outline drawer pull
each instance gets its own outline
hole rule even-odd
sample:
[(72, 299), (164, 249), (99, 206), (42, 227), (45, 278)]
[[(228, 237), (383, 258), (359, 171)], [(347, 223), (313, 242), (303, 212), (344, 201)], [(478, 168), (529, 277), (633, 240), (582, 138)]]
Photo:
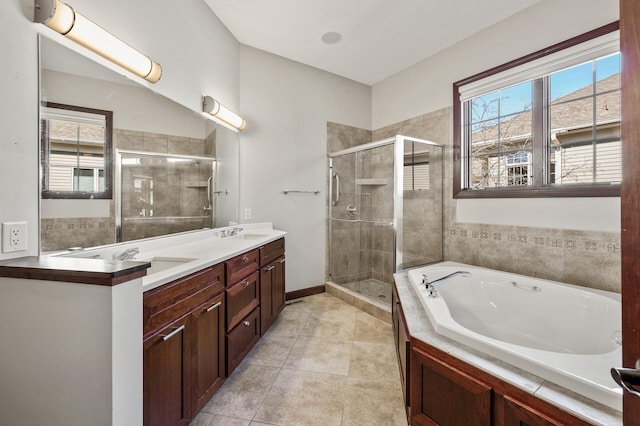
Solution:
[(245, 326), (249, 326), (252, 324), (248, 321), (244, 321), (243, 324)]
[(243, 285), (245, 288), (249, 286), (249, 281), (247, 280), (245, 280), (243, 284)]
[(209, 312), (210, 312), (218, 307), (222, 304), (222, 302), (218, 302), (216, 303), (210, 307), (206, 309), (207, 314)]
[(249, 260), (249, 259), (246, 255), (242, 257), (242, 259), (243, 263), (247, 263)]
[(165, 341), (169, 340), (169, 339), (183, 330), (184, 330), (185, 326), (183, 325), (179, 327), (174, 329), (173, 331), (166, 335), (162, 335), (162, 340)]
[(286, 258), (284, 258), (280, 260), (279, 263), (284, 263), (286, 260)]
[(267, 267), (266, 266), (265, 271), (267, 271), (267, 272), (272, 270), (276, 267), (273, 265), (271, 265)]

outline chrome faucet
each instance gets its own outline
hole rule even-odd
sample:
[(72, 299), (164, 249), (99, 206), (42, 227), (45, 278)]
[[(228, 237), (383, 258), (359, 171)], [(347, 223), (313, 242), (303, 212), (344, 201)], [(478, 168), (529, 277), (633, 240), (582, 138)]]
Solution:
[(117, 255), (116, 254), (112, 255), (112, 259), (115, 260), (133, 260), (135, 257), (139, 252), (139, 248), (130, 248)]
[(230, 230), (228, 235), (231, 236), (237, 235), (237, 234), (243, 230), (243, 228), (239, 227), (235, 227), (231, 230)]
[(438, 293), (436, 287), (450, 280), (459, 276), (463, 277), (467, 277), (471, 276), (471, 273), (466, 271), (457, 271), (455, 272), (440, 278), (434, 281), (429, 281), (429, 280), (426, 274), (423, 274), (422, 284), (426, 287), (425, 288), (429, 293), (429, 297), (438, 297)]

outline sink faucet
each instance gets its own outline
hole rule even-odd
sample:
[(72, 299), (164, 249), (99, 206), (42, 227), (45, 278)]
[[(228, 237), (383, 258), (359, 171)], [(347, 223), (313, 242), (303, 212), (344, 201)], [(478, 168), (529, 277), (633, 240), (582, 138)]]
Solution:
[(440, 278), (434, 281), (429, 281), (429, 280), (426, 274), (423, 274), (422, 284), (424, 285), (426, 289), (429, 293), (429, 297), (438, 297), (438, 293), (436, 287), (450, 280), (459, 276), (463, 277), (467, 277), (471, 276), (471, 273), (466, 271), (457, 271), (455, 272)]
[(135, 257), (139, 252), (139, 248), (130, 248), (117, 255), (116, 254), (112, 255), (112, 259), (115, 260), (133, 260)]
[(243, 228), (239, 227), (235, 227), (231, 230), (230, 230), (228, 235), (231, 236), (237, 235), (237, 234), (243, 230)]

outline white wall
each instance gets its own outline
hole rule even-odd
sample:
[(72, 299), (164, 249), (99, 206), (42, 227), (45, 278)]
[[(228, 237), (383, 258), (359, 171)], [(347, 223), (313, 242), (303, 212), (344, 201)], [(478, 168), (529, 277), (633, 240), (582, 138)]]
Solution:
[[(371, 127), (370, 110), (371, 102), (370, 87), (362, 84), (249, 47), (241, 46), (240, 106), (249, 123), (246, 131), (241, 134), (240, 218), (242, 222), (257, 222), (272, 221), (275, 228), (286, 231), (287, 271), (287, 292), (323, 284), (325, 277), (326, 224), (327, 212), (327, 191), (326, 122), (331, 121), (367, 129)], [(321, 190), (321, 195), (282, 194), (283, 189), (298, 190)], [(244, 211), (249, 207), (252, 212), (252, 220), (244, 220)]]
[[(112, 0), (104, 3), (91, 0), (72, 0), (71, 5), (86, 16), (158, 61), (163, 67), (163, 78), (154, 86), (154, 90), (196, 111), (200, 110), (201, 95), (209, 94), (234, 110), (239, 106), (239, 44), (206, 5), (202, 0), (184, 0), (176, 3), (168, 0)], [(3, 132), (0, 145), (0, 221), (28, 221), (28, 251), (0, 255), (0, 259), (38, 253), (38, 126), (38, 70), (37, 33), (41, 32), (54, 39), (63, 39), (45, 26), (32, 23), (34, 0), (7, 0), (0, 18), (0, 54), (3, 60), (0, 70), (0, 91), (3, 101), (0, 106), (0, 128)]]
[[(454, 82), (617, 20), (619, 16), (618, 0), (544, 0), (530, 8), (503, 21), (373, 86), (372, 91), (372, 122), (375, 129), (446, 107), (452, 106), (453, 94), (452, 86)], [(611, 231), (620, 229), (620, 210), (619, 197), (610, 198), (573, 199), (501, 200), (462, 200), (457, 202), (457, 221), (466, 222), (560, 228)], [(521, 217), (529, 218), (526, 224), (520, 222)], [(576, 220), (576, 211), (581, 217)]]

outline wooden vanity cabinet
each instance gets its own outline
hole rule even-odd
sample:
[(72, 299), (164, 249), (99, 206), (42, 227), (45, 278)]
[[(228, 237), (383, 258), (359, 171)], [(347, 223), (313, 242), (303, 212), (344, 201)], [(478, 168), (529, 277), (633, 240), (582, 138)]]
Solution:
[(231, 259), (225, 262), (226, 274), (228, 281), (226, 295), (227, 299), (226, 344), (227, 349), (226, 356), (226, 374), (230, 375), (250, 350), (260, 338), (260, 303), (259, 262), (259, 250), (257, 249)]
[(225, 333), (218, 323), (224, 324), (224, 265), (216, 265), (149, 291), (143, 294), (143, 425), (163, 426), (168, 425), (187, 425), (195, 412), (221, 384), (224, 379), (224, 369), (219, 365), (225, 354), (225, 341), (219, 337)]
[(261, 335), (263, 335), (272, 324), (283, 309), (285, 305), (285, 262), (284, 239), (279, 239), (260, 248), (260, 299), (261, 321)]

